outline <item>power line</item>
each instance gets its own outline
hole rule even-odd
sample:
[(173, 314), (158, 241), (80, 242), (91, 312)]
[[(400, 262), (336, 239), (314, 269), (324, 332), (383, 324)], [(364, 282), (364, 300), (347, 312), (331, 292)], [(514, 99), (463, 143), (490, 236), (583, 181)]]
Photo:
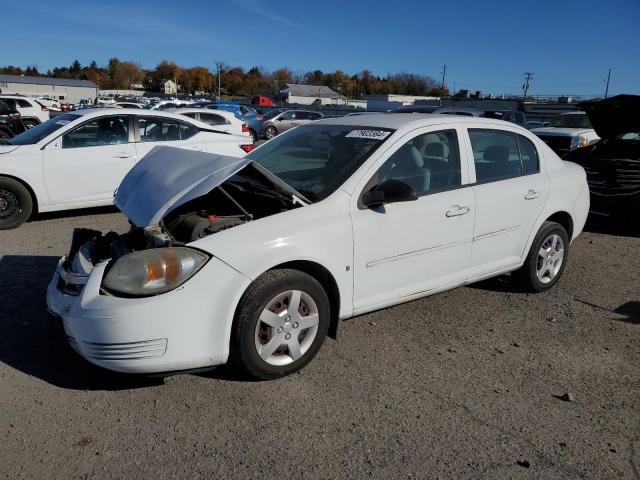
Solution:
[(611, 73), (611, 68), (609, 68), (606, 83), (606, 87), (604, 97), (606, 99), (608, 95), (610, 81)]

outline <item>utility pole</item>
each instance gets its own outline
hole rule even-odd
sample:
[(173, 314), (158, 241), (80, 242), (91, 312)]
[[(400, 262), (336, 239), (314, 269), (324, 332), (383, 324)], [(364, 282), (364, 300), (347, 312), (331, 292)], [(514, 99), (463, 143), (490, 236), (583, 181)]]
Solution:
[(216, 99), (220, 101), (221, 89), (221, 74), (224, 63), (216, 60), (215, 64), (217, 69), (217, 74), (218, 86)]
[(442, 82), (441, 89), (444, 90), (445, 85), (445, 81), (447, 65), (445, 63), (442, 68)]
[(523, 104), (526, 100), (526, 99), (530, 84), (530, 82), (533, 76), (533, 73), (529, 72), (525, 72), (523, 75), (525, 76), (525, 83), (523, 86), (524, 93), (523, 96)]
[(609, 85), (610, 84), (611, 68), (609, 68), (606, 82), (606, 86), (604, 98), (606, 99), (608, 95)]

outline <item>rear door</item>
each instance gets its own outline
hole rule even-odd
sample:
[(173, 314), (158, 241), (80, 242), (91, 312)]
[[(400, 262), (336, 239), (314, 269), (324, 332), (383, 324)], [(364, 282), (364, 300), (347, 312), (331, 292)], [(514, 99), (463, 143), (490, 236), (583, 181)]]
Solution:
[(466, 140), (473, 155), (473, 171), (475, 178), (473, 189), (476, 199), (477, 207), (472, 254), (472, 265), (474, 276), (500, 270), (518, 264), (521, 260), (532, 230), (544, 206), (549, 193), (550, 187), (547, 175), (541, 171), (539, 155), (535, 146), (530, 140), (516, 132), (497, 128), (468, 128)]
[(114, 115), (91, 119), (63, 135), (45, 147), (43, 151), (43, 166), (45, 183), (51, 202), (55, 204), (93, 202), (109, 203), (113, 196), (114, 191), (135, 162), (135, 147), (132, 141), (129, 115)]

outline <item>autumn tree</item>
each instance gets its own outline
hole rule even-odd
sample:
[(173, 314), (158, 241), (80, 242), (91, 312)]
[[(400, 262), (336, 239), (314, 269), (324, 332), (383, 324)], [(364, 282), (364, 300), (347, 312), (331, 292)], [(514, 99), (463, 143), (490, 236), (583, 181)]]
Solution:
[(156, 67), (152, 75), (153, 80), (154, 88), (159, 88), (162, 84), (168, 80), (175, 80), (180, 77), (181, 69), (174, 63), (163, 59)]
[(112, 87), (116, 89), (131, 89), (133, 85), (141, 82), (144, 77), (144, 73), (141, 68), (140, 64), (129, 61), (125, 61), (117, 64), (115, 68), (112, 80)]

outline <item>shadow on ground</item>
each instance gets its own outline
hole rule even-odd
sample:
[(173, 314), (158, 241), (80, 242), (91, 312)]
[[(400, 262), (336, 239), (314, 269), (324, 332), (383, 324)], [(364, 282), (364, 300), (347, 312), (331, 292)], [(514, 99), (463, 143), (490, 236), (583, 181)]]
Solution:
[(2, 298), (0, 305), (0, 361), (28, 375), (36, 377), (61, 388), (84, 390), (115, 390), (147, 387), (163, 383), (163, 379), (119, 374), (110, 372), (91, 365), (76, 354), (55, 333), (50, 324), (46, 306), (46, 287), (57, 265), (58, 257), (48, 256), (0, 256), (0, 290)]

